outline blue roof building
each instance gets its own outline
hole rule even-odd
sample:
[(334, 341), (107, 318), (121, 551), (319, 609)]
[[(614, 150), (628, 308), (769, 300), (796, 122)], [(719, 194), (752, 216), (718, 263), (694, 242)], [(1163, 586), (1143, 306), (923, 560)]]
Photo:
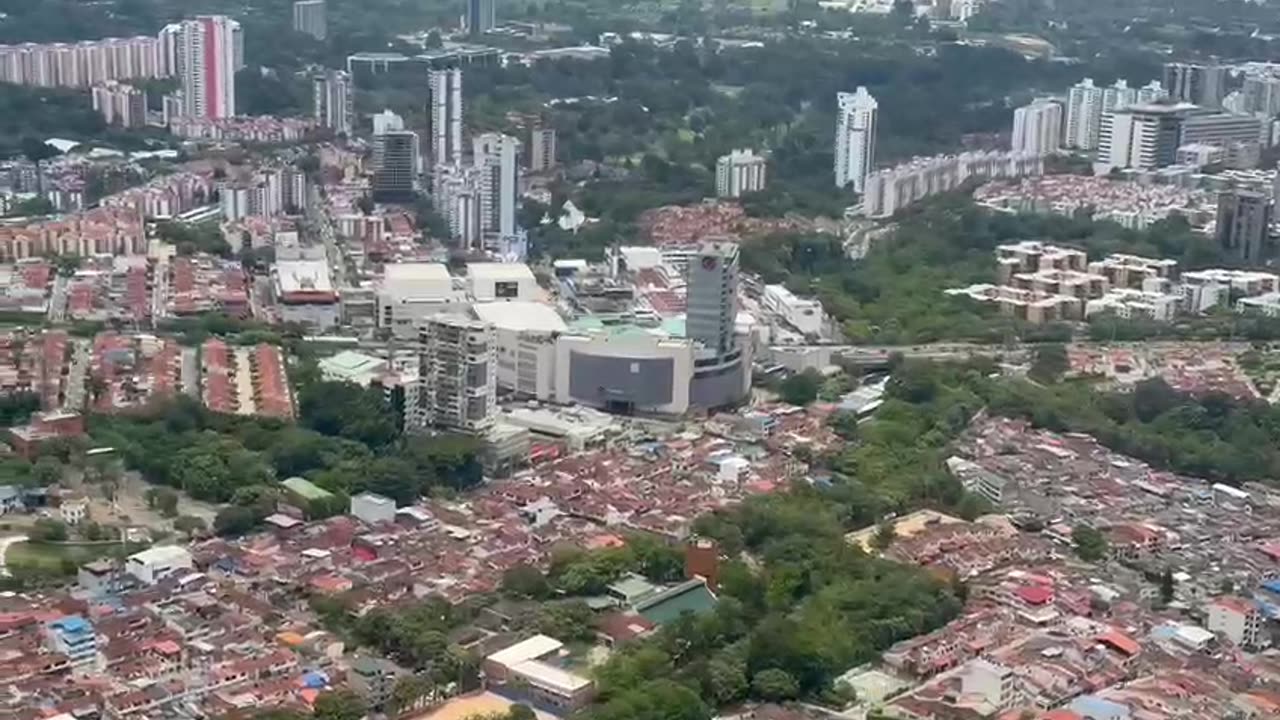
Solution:
[(46, 628), (49, 645), (52, 650), (66, 655), (73, 664), (83, 663), (93, 661), (97, 655), (97, 640), (93, 626), (84, 618), (78, 615), (69, 615), (47, 623)]

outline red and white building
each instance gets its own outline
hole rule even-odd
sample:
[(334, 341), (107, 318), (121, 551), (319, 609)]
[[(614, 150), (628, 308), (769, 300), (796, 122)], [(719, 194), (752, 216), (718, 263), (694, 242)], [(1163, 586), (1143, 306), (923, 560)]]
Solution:
[(160, 33), (160, 51), (166, 69), (180, 80), (184, 116), (213, 119), (235, 117), (235, 72), (241, 66), (243, 57), (241, 29), (240, 24), (224, 16), (199, 16), (194, 19), (186, 20), (166, 26)]

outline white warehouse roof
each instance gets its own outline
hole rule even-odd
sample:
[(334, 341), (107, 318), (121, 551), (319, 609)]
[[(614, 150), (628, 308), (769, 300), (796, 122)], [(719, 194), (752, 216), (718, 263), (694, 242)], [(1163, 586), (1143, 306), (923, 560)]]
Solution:
[(490, 280), (497, 281), (526, 280), (533, 281), (535, 277), (527, 265), (519, 263), (471, 263), (467, 265), (467, 275), (474, 280)]
[(487, 660), (510, 668), (521, 663), (537, 659), (558, 651), (563, 647), (563, 643), (551, 637), (539, 634), (494, 653), (488, 656)]
[(551, 306), (541, 303), (525, 301), (512, 301), (508, 302), (497, 302), (477, 303), (473, 305), (473, 310), (480, 319), (500, 329), (518, 331), (563, 332), (567, 329), (565, 322)]

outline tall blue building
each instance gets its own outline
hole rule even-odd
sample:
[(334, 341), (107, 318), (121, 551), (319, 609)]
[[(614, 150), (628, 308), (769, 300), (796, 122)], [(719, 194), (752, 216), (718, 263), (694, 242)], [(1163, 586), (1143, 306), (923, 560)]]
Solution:
[(495, 6), (496, 0), (467, 0), (467, 29), (470, 35), (479, 35), (493, 30), (496, 25), (496, 11)]

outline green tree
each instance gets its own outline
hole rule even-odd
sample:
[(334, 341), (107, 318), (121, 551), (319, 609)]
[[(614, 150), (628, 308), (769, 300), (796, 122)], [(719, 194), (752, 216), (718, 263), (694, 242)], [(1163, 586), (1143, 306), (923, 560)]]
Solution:
[(748, 683), (745, 673), (745, 663), (738, 659), (715, 658), (708, 663), (707, 670), (707, 696), (719, 706), (725, 706), (741, 700), (745, 697), (748, 691)]
[(783, 380), (779, 387), (779, 395), (783, 401), (795, 406), (806, 406), (816, 400), (822, 384), (822, 376), (815, 370), (810, 369), (798, 374), (793, 375)]
[(1028, 372), (1029, 377), (1039, 382), (1057, 382), (1069, 368), (1069, 363), (1067, 351), (1064, 345), (1054, 343), (1039, 345), (1035, 349), (1032, 363)]
[(872, 545), (877, 549), (882, 551), (886, 550), (892, 545), (896, 538), (896, 530), (895, 523), (891, 520), (885, 520), (878, 524), (875, 534), (872, 539)]
[(1100, 531), (1090, 526), (1081, 524), (1074, 527), (1072, 533), (1072, 539), (1076, 554), (1079, 558), (1088, 562), (1098, 562), (1106, 558), (1108, 551), (1107, 541)]
[(796, 698), (799, 691), (798, 683), (792, 675), (781, 669), (766, 669), (757, 673), (752, 677), (751, 686), (753, 692), (762, 698), (771, 701), (778, 701)]
[(40, 518), (34, 522), (29, 535), (33, 541), (46, 542), (63, 542), (67, 540), (68, 534), (66, 525), (62, 521), (46, 518)]
[(255, 528), (262, 518), (251, 508), (239, 506), (228, 506), (219, 510), (215, 517), (213, 526), (216, 533), (221, 536), (238, 536), (249, 532)]
[(315, 700), (313, 711), (316, 720), (361, 720), (364, 716), (367, 709), (363, 700), (353, 692), (344, 690), (333, 690), (320, 693)]
[(148, 489), (144, 495), (149, 507), (156, 510), (165, 517), (171, 518), (177, 516), (179, 498), (176, 492), (168, 488), (159, 487)]
[(208, 528), (207, 523), (201, 518), (189, 515), (183, 515), (178, 517), (174, 521), (174, 529), (182, 533), (188, 537), (195, 537), (205, 532)]
[(547, 597), (550, 593), (550, 586), (543, 572), (534, 566), (519, 563), (503, 573), (502, 586), (504, 591), (517, 597), (540, 599)]
[(49, 456), (39, 457), (32, 467), (31, 476), (35, 485), (46, 487), (57, 483), (61, 480), (63, 473), (63, 465), (56, 458)]

